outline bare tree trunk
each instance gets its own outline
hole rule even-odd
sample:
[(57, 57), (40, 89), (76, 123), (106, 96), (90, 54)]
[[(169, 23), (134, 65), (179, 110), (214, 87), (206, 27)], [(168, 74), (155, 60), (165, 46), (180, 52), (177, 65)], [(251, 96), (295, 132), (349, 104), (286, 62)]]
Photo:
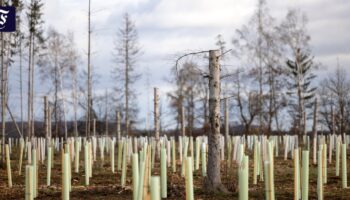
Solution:
[[(332, 130), (332, 134), (336, 134), (336, 130), (335, 117), (333, 105), (331, 105), (331, 116)], [(342, 141), (344, 144), (344, 139), (342, 136)]]
[(47, 96), (44, 96), (44, 124), (45, 136), (47, 140), (49, 138), (48, 123), (48, 100)]
[(182, 104), (181, 111), (181, 131), (183, 138), (186, 134), (185, 127), (185, 109), (183, 105)]
[(269, 66), (268, 68), (269, 72), (269, 85), (270, 89), (269, 96), (269, 109), (268, 128), (267, 133), (268, 135), (271, 134), (272, 130), (272, 123), (274, 115), (276, 115), (276, 110), (275, 93), (275, 86), (273, 70), (271, 68), (273, 67)]
[(91, 55), (91, 41), (90, 43), (91, 37), (91, 19), (90, 21), (91, 13), (91, 0), (89, 0), (88, 5), (88, 64), (88, 89), (87, 108), (87, 118), (86, 137), (89, 138), (90, 138), (91, 119), (91, 109), (92, 89), (91, 70), (91, 65), (90, 61)]
[[(304, 101), (302, 93), (302, 84), (303, 86), (302, 80), (301, 73), (302, 75), (301, 69), (302, 71), (300, 64), (301, 54), (299, 50), (297, 51), (296, 60), (296, 64), (298, 67), (297, 87), (298, 103), (298, 108), (299, 114), (298, 112), (299, 122), (299, 136), (300, 138), (303, 134), (306, 135), (306, 123), (305, 125), (306, 120), (305, 118), (306, 116), (304, 106)], [(306, 145), (304, 145), (304, 146), (306, 150)]]
[(34, 78), (35, 64), (34, 66), (35, 60), (35, 43), (34, 36), (33, 34), (32, 48), (32, 56), (31, 69), (32, 67), (31, 74), (31, 135), (34, 136), (35, 136), (35, 125), (34, 108)]
[(150, 80), (150, 75), (148, 67), (146, 69), (146, 86), (147, 90), (146, 88), (147, 94), (147, 105), (146, 122), (146, 131), (148, 136), (149, 136), (150, 122), (150, 82), (149, 78)]
[(62, 103), (63, 114), (64, 126), (65, 136), (64, 134), (65, 142), (67, 142), (68, 134), (67, 126), (66, 113), (65, 102), (65, 98), (63, 92), (63, 76), (61, 67), (57, 66), (59, 71), (60, 85), (59, 83), (60, 88)]
[(55, 74), (55, 86), (54, 103), (54, 115), (55, 131), (55, 136), (58, 137), (59, 137), (59, 129), (60, 131), (59, 126), (59, 113), (58, 106), (59, 108), (58, 101), (58, 77), (57, 60), (55, 64), (56, 66), (54, 70)]
[(225, 121), (225, 136), (226, 142), (227, 142), (229, 135), (229, 113), (228, 109), (229, 111), (228, 106), (228, 98), (225, 98), (225, 113), (224, 117)]
[(313, 126), (313, 161), (315, 165), (317, 162), (317, 152), (316, 154), (317, 150), (317, 128), (318, 106), (317, 98), (315, 98), (314, 109), (314, 117), (313, 121), (314, 119)]
[(205, 96), (203, 102), (204, 100), (203, 106), (204, 108), (203, 113), (204, 117), (203, 115), (204, 121), (204, 126), (202, 127), (207, 127), (208, 123), (208, 114), (207, 116), (208, 110), (208, 91), (209, 90), (205, 89)]
[(1, 114), (2, 116), (1, 121), (2, 119), (2, 125), (1, 129), (2, 133), (2, 163), (6, 162), (5, 161), (5, 122), (5, 72), (4, 55), (5, 51), (4, 42), (4, 37), (2, 32), (0, 33), (1, 41), (1, 102), (2, 110)]
[[(128, 42), (130, 41), (126, 40), (125, 51), (125, 121), (126, 131), (126, 135), (129, 135), (129, 51), (128, 46), (129, 48)], [(127, 27), (127, 24), (126, 25)]]
[(93, 125), (92, 123), (93, 129), (93, 136), (96, 137), (96, 120), (94, 117), (93, 121)]
[(22, 69), (23, 65), (22, 67), (22, 39), (20, 39), (19, 50), (19, 60), (20, 64), (19, 62), (20, 72), (20, 106), (21, 112), (20, 110), (21, 114), (21, 133), (24, 134), (23, 132), (24, 127), (23, 116), (23, 84)]
[(28, 61), (28, 92), (27, 90), (28, 96), (28, 102), (27, 121), (27, 135), (30, 139), (32, 138), (31, 131), (31, 97), (32, 97), (31, 94), (31, 75), (32, 67), (31, 63), (32, 59), (32, 33), (30, 33), (29, 40), (29, 44)]
[(58, 125), (58, 91), (57, 74), (57, 68), (55, 68), (55, 92), (54, 109), (55, 125), (55, 133), (56, 139), (59, 135), (58, 134), (59, 130)]
[(50, 106), (48, 106), (48, 133), (50, 138), (52, 138), (52, 117), (51, 114), (52, 116), (52, 111)]
[(105, 135), (108, 136), (108, 90), (106, 90), (106, 101), (105, 99), (106, 103), (105, 101), (106, 105), (106, 107), (105, 110), (106, 108), (105, 113), (105, 124), (106, 122), (105, 127)]
[(259, 70), (258, 74), (259, 88), (259, 102), (258, 100), (259, 106), (259, 134), (263, 134), (263, 119), (262, 115), (263, 109), (263, 75), (262, 56), (262, 37), (263, 33), (262, 20), (262, 11), (260, 6), (259, 5), (258, 18), (258, 35), (259, 33), (258, 40), (258, 48)]
[(216, 192), (227, 192), (221, 181), (220, 166), (220, 72), (219, 57), (220, 50), (210, 50), (209, 54), (209, 108), (210, 132), (208, 136), (208, 154), (207, 175), (204, 185), (206, 190)]
[(229, 115), (228, 102), (228, 98), (226, 97), (224, 101), (225, 105), (224, 103), (225, 115), (224, 114), (225, 125), (225, 142), (226, 152), (229, 152), (229, 142), (228, 144), (229, 138)]
[(119, 141), (121, 138), (121, 132), (120, 121), (121, 123), (120, 117), (120, 113), (121, 112), (117, 111), (117, 118), (116, 116), (117, 120), (117, 140)]
[(72, 73), (73, 79), (73, 101), (74, 117), (74, 136), (77, 137), (78, 137), (78, 132), (77, 115), (77, 70), (76, 67), (73, 71), (73, 75)]
[(154, 88), (154, 121), (155, 133), (155, 137), (158, 145), (159, 139), (159, 99), (158, 88)]

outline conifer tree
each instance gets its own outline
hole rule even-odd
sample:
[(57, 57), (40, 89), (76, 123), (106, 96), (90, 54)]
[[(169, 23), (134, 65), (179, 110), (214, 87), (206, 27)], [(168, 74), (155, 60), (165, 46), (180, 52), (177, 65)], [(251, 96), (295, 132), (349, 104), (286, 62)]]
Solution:
[(315, 96), (316, 87), (311, 86), (312, 81), (316, 76), (312, 72), (314, 67), (313, 58), (307, 53), (302, 52), (298, 49), (295, 55), (295, 60), (288, 60), (286, 63), (288, 70), (287, 76), (288, 74), (289, 79), (288, 83), (289, 85), (287, 94), (292, 97), (290, 104), (292, 109), (290, 111), (294, 119), (294, 124), (298, 127), (297, 130), (299, 135), (306, 133), (306, 108), (311, 108), (314, 96)]

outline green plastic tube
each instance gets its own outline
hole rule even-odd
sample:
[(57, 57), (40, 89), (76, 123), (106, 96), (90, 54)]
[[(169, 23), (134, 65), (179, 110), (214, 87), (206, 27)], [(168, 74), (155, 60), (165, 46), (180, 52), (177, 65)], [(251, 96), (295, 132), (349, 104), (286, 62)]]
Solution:
[(37, 176), (38, 178), (37, 173), (37, 156), (36, 149), (33, 149), (32, 152), (32, 157), (33, 173), (33, 197), (36, 198), (37, 196)]
[(126, 183), (126, 179), (127, 163), (127, 159), (126, 161), (127, 155), (127, 150), (128, 150), (127, 148), (128, 146), (126, 142), (124, 145), (123, 153), (122, 168), (121, 184), (121, 185), (124, 189)]
[(53, 168), (54, 164), (54, 154), (55, 148), (52, 149), (51, 162), (51, 168)]
[(294, 199), (299, 200), (301, 196), (300, 183), (300, 164), (299, 153), (299, 149), (297, 148), (295, 149), (294, 150)]
[(139, 154), (135, 153), (132, 156), (132, 174), (133, 190), (133, 200), (137, 200), (137, 192), (139, 181), (139, 168), (138, 159), (138, 155)]
[(182, 162), (181, 172), (181, 176), (184, 177), (185, 175), (185, 164), (188, 153), (187, 154), (188, 150), (188, 141), (186, 138), (185, 143), (183, 155), (183, 159), (184, 158)]
[(32, 200), (34, 199), (33, 190), (33, 166), (31, 165), (27, 165), (26, 167), (25, 186), (25, 200)]
[(346, 149), (346, 144), (342, 144), (342, 154), (341, 152), (342, 160), (342, 187), (343, 189), (347, 188), (347, 163), (346, 156), (347, 154)]
[(261, 154), (261, 144), (262, 143), (258, 142), (258, 147), (257, 145), (258, 151), (258, 174), (260, 178), (260, 181), (264, 181), (264, 164)]
[(272, 141), (269, 141), (268, 144), (268, 148), (269, 164), (269, 182), (270, 182), (269, 184), (271, 192), (271, 200), (275, 200), (275, 196), (274, 181), (274, 158), (273, 149), (273, 145)]
[(254, 144), (253, 161), (253, 184), (256, 185), (257, 183), (258, 166), (258, 152), (257, 143), (256, 140)]
[[(92, 168), (94, 160), (93, 161), (93, 156), (92, 143), (90, 142), (88, 142), (88, 161), (89, 171), (88, 169), (89, 174), (89, 178), (93, 177), (92, 176)], [(92, 141), (94, 141), (93, 139)]]
[(151, 179), (151, 187), (150, 185), (151, 191), (151, 200), (158, 200), (162, 199), (160, 197), (160, 177), (158, 176), (152, 176)]
[(322, 164), (323, 166), (322, 158), (323, 154), (322, 156), (322, 152), (320, 149), (317, 153), (318, 157), (317, 164), (317, 190), (318, 200), (323, 200), (323, 180), (322, 180), (323, 178), (322, 167), (323, 169)]
[(182, 162), (182, 158), (183, 152), (182, 154), (183, 148), (183, 140), (181, 136), (180, 136), (178, 140), (179, 145), (178, 143), (179, 146), (178, 149), (179, 147), (179, 158), (180, 162)]
[(199, 169), (200, 153), (200, 141), (198, 137), (197, 136), (195, 143), (195, 170), (198, 170)]
[(114, 149), (115, 149), (114, 146), (114, 142), (112, 139), (111, 143), (110, 154), (111, 161), (110, 159), (111, 165), (111, 170), (113, 174), (115, 171), (115, 164)]
[(339, 176), (340, 166), (339, 168), (340, 164), (340, 143), (338, 140), (336, 143), (336, 176)]
[[(194, 149), (193, 138), (191, 135), (189, 138), (189, 142), (190, 156), (192, 158), (194, 158)], [(193, 169), (194, 167), (194, 159), (192, 163), (193, 165)]]
[(119, 140), (118, 143), (118, 156), (117, 160), (118, 158), (117, 166), (117, 170), (120, 171), (121, 171), (122, 165), (122, 158), (123, 144), (124, 144), (123, 141)]
[(63, 200), (69, 200), (70, 183), (68, 182), (70, 181), (69, 174), (69, 164), (70, 160), (69, 157), (69, 153), (64, 153), (63, 171)]
[(47, 166), (47, 186), (50, 186), (51, 184), (51, 160), (52, 152), (51, 154), (52, 148), (50, 147), (48, 147), (48, 151)]
[(308, 200), (309, 192), (309, 152), (308, 150), (304, 150), (302, 153), (302, 200)]
[(84, 146), (84, 158), (85, 174), (85, 185), (88, 186), (89, 184), (89, 160), (88, 156), (89, 156), (88, 148), (88, 144), (86, 143)]
[(232, 144), (231, 137), (228, 137), (227, 144), (227, 158), (228, 168), (231, 168), (232, 160)]
[(172, 172), (175, 173), (176, 171), (176, 146), (175, 141), (173, 138), (171, 141), (172, 146), (171, 144), (172, 148)]
[(264, 164), (264, 168), (265, 184), (265, 199), (267, 200), (271, 200), (271, 193), (269, 177), (269, 167), (270, 169), (269, 165), (270, 165), (269, 161), (265, 161)]
[(239, 168), (239, 200), (248, 200), (248, 191), (249, 185), (248, 181), (249, 175), (248, 177), (249, 163), (249, 158), (248, 156), (244, 156), (242, 162), (241, 166)]
[(325, 183), (326, 185), (327, 181), (327, 144), (323, 144), (323, 155), (322, 153), (323, 159), (322, 158), (323, 163), (322, 165), (323, 169), (323, 183)]
[(207, 167), (206, 152), (206, 144), (204, 143), (202, 143), (201, 159), (202, 160), (201, 164), (202, 162), (202, 176), (205, 177), (206, 177), (207, 173)]
[(143, 194), (144, 181), (145, 169), (145, 161), (143, 160), (141, 160), (139, 178), (137, 193), (137, 200), (142, 200)]
[(79, 158), (80, 160), (79, 155), (79, 141), (77, 141), (79, 140), (75, 141), (75, 147), (74, 145), (75, 149), (75, 173), (79, 173)]
[(8, 187), (11, 188), (12, 188), (12, 180), (11, 165), (10, 161), (9, 146), (7, 143), (5, 146), (6, 162), (7, 175), (8, 179)]
[(24, 146), (24, 142), (23, 138), (20, 138), (20, 151), (19, 166), (19, 175), (21, 175), (22, 169), (23, 156)]
[(151, 144), (151, 163), (150, 172), (154, 167), (156, 153), (156, 143), (154, 140)]
[(187, 157), (186, 160), (186, 200), (194, 200), (193, 182), (193, 171), (192, 166), (193, 168), (192, 159), (191, 157)]
[(167, 149), (163, 148), (161, 150), (161, 197), (163, 198), (167, 198), (167, 174), (166, 157), (166, 150)]

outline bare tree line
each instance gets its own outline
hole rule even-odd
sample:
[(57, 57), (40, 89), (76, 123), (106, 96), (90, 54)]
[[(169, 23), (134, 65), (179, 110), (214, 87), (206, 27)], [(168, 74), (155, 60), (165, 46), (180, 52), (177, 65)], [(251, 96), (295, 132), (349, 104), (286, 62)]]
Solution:
[[(331, 74), (316, 88), (317, 83), (314, 75), (317, 71), (317, 63), (314, 61), (309, 43), (311, 37), (307, 32), (307, 16), (297, 9), (290, 9), (283, 20), (279, 21), (271, 16), (265, 1), (260, 0), (250, 21), (232, 33), (232, 42), (228, 43), (218, 34), (215, 45), (223, 52), (229, 47), (233, 49), (232, 54), (228, 54), (221, 58), (223, 62), (222, 69), (228, 75), (223, 82), (224, 83), (222, 99), (227, 98), (230, 119), (243, 127), (245, 134), (260, 133), (269, 134), (275, 131), (290, 131), (303, 135), (312, 126), (308, 124), (313, 114), (314, 97), (319, 99), (319, 127), (324, 125), (330, 132), (341, 133), (348, 131), (349, 111), (348, 93), (349, 84), (344, 71), (339, 65), (335, 74)], [(26, 135), (30, 136), (34, 135), (34, 105), (33, 101), (35, 90), (34, 86), (35, 74), (39, 71), (42, 81), (51, 85), (47, 93), (53, 121), (53, 136), (68, 135), (78, 135), (78, 121), (88, 121), (86, 132), (91, 129), (90, 122), (94, 119), (105, 121), (106, 133), (109, 121), (116, 123), (118, 111), (122, 120), (124, 134), (132, 134), (133, 125), (138, 124), (137, 90), (133, 87), (140, 78), (138, 58), (142, 54), (138, 41), (138, 35), (134, 22), (128, 14), (123, 15), (115, 40), (115, 48), (112, 54), (114, 58), (112, 78), (115, 83), (114, 91), (107, 94), (93, 94), (92, 85), (96, 84), (97, 77), (92, 77), (93, 70), (82, 70), (78, 67), (81, 63), (82, 57), (75, 47), (72, 33), (61, 34), (53, 28), (43, 31), (42, 8), (43, 4), (38, 0), (33, 0), (26, 6), (20, 1), (8, 1), (15, 4), (19, 11), (25, 13), (20, 19), (20, 23), (28, 22), (28, 30), (19, 29), (12, 35), (1, 36), (2, 92), (2, 113), (3, 138), (5, 138), (6, 107), (8, 82), (8, 68), (14, 62), (11, 57), (19, 56), (21, 102), (23, 101), (24, 83), (22, 77), (27, 71), (22, 69), (27, 61), (28, 68), (27, 109), (27, 127), (23, 126), (23, 103), (21, 103), (21, 132), (26, 131)], [(207, 73), (203, 73), (203, 66), (194, 59), (184, 62), (179, 73), (181, 78), (173, 78), (169, 81), (175, 85), (177, 89), (167, 94), (177, 130), (183, 134), (192, 135), (194, 130), (199, 127), (207, 130), (209, 122), (208, 86)], [(72, 106), (74, 126), (72, 133), (67, 133), (67, 127), (64, 123), (65, 110)], [(233, 59), (239, 60), (239, 64), (234, 66), (229, 63)], [(290, 123), (281, 123), (281, 117), (289, 119)], [(87, 65), (92, 67), (91, 60)], [(111, 104), (108, 108), (105, 104)]]
[[(274, 132), (289, 131), (294, 134), (303, 135), (312, 129), (311, 121), (314, 115), (315, 98), (319, 99), (318, 110), (320, 115), (316, 116), (318, 123), (314, 129), (319, 130), (326, 126), (325, 131), (341, 134), (349, 130), (348, 124), (349, 116), (349, 102), (348, 97), (350, 82), (347, 78), (345, 69), (339, 66), (334, 66), (335, 72), (328, 74), (327, 78), (317, 80), (316, 74), (322, 65), (314, 60), (310, 46), (311, 37), (307, 31), (307, 18), (306, 14), (297, 9), (289, 9), (284, 19), (278, 21), (270, 15), (267, 5), (264, 0), (259, 0), (255, 12), (249, 21), (235, 32), (230, 46), (233, 50), (232, 54), (223, 59), (222, 70), (229, 74), (222, 84), (222, 89), (225, 94), (221, 96), (221, 100), (228, 98), (228, 108), (232, 126), (242, 127), (243, 133), (248, 134), (270, 134)], [(168, 94), (170, 101), (170, 108), (175, 111), (174, 118), (177, 123), (176, 129), (180, 130), (182, 111), (182, 105), (185, 109), (186, 134), (191, 135), (193, 129), (206, 127), (207, 111), (207, 95), (205, 79), (206, 75), (205, 68), (200, 65), (195, 57), (185, 60), (179, 72), (180, 76), (175, 76), (170, 82), (176, 84), (176, 89)], [(219, 50), (223, 51), (229, 46), (223, 39), (222, 35), (218, 35), (216, 44)], [(226, 65), (229, 60), (240, 60), (238, 65)]]

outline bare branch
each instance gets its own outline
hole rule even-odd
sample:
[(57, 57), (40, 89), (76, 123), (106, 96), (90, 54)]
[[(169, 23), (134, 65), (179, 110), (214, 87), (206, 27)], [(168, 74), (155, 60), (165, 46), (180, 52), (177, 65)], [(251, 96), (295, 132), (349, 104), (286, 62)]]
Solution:
[(194, 55), (204, 53), (208, 53), (209, 51), (207, 50), (205, 51), (191, 52), (183, 55), (177, 58), (175, 66), (176, 71), (177, 75), (178, 76), (179, 76), (178, 69), (178, 64), (181, 59), (190, 55)]

